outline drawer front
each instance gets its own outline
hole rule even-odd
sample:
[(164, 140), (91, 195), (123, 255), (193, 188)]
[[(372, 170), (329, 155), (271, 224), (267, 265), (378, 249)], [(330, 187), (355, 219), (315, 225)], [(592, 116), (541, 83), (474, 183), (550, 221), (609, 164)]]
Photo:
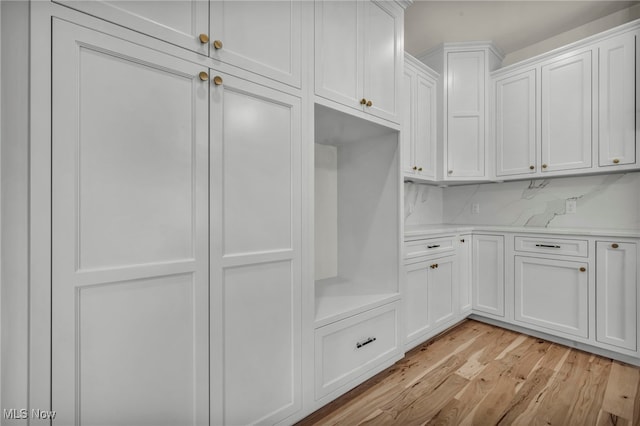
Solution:
[(407, 242), (405, 244), (405, 259), (410, 259), (435, 254), (452, 251), (454, 250), (454, 246), (455, 236), (445, 236), (447, 237), (442, 237), (419, 240)]
[(585, 240), (564, 239), (539, 237), (527, 237), (515, 236), (515, 250), (519, 251), (537, 253), (551, 254), (584, 257), (588, 257), (588, 242)]
[(316, 399), (319, 399), (371, 369), (394, 356), (399, 352), (398, 319), (398, 307), (399, 301), (317, 329), (315, 334), (316, 366)]

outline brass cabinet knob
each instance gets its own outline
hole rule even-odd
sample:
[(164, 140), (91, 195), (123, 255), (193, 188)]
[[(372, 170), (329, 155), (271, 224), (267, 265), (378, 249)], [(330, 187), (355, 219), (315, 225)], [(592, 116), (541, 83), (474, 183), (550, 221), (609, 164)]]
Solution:
[(223, 45), (222, 41), (218, 40), (215, 40), (213, 43), (214, 48), (217, 50), (222, 49)]
[(546, 164), (542, 164), (542, 168), (545, 169), (549, 166)]
[(586, 268), (584, 267), (580, 267), (580, 272), (585, 272), (586, 270)]
[(534, 170), (535, 168), (535, 166), (531, 165), (529, 167), (530, 170)]
[(614, 243), (610, 246), (614, 249), (616, 249), (620, 246), (616, 243)]
[(199, 73), (199, 78), (203, 81), (207, 81), (209, 77), (207, 72), (203, 71)]
[(366, 102), (366, 106), (368, 107), (371, 107), (373, 104), (371, 100), (369, 100)]
[(621, 161), (618, 159), (613, 159), (613, 163), (616, 164), (617, 164)]
[(364, 98), (363, 97), (360, 101), (361, 106), (362, 105), (365, 105), (367, 102), (368, 101)]
[(208, 35), (203, 33), (199, 35), (199, 39), (202, 44), (205, 44), (209, 42), (209, 37)]
[(424, 168), (420, 167), (419, 166), (418, 171), (422, 171), (423, 169)]
[(215, 76), (213, 79), (214, 84), (218, 86), (221, 85), (222, 85), (223, 81), (222, 77), (218, 76)]
[(413, 166), (412, 168), (414, 171), (417, 170), (417, 166)]

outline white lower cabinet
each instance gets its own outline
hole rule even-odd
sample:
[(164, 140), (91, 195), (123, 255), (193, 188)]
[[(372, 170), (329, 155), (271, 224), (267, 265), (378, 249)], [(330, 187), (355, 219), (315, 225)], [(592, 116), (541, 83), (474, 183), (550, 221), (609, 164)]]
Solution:
[(405, 345), (408, 348), (426, 339), (429, 333), (444, 324), (451, 322), (457, 312), (457, 264), (455, 255), (447, 255), (412, 264), (406, 265), (405, 322)]
[(319, 328), (315, 332), (315, 398), (319, 399), (339, 389), (388, 360), (394, 359), (401, 351), (397, 325), (399, 318), (399, 302), (394, 302)]
[(515, 256), (515, 320), (574, 336), (588, 338), (588, 262), (557, 260), (519, 256)]
[(473, 265), (472, 244), (472, 234), (464, 234), (460, 236), (458, 244), (458, 277), (459, 289), (459, 309), (460, 313), (467, 313), (471, 311), (472, 307), (472, 269)]
[(473, 234), (473, 241), (472, 284), (472, 292), (473, 298), (472, 307), (474, 311), (489, 314), (496, 316), (503, 317), (505, 313), (505, 299), (504, 292), (505, 288), (504, 271), (504, 236), (500, 235), (495, 235)]
[(633, 351), (637, 351), (637, 285), (638, 279), (637, 256), (637, 244), (629, 242), (596, 241), (596, 315), (597, 321), (596, 338), (598, 342)]

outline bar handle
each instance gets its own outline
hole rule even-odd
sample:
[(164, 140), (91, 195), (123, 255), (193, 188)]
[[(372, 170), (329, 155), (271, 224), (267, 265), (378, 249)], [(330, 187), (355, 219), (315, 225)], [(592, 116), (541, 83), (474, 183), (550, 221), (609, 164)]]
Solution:
[(536, 247), (551, 248), (561, 248), (561, 246), (557, 245), (540, 244), (536, 244)]
[(361, 348), (375, 341), (376, 341), (376, 337), (370, 337), (365, 340), (365, 341), (356, 343), (356, 347), (357, 349)]
[(428, 249), (437, 248), (441, 246), (439, 245), (428, 245), (427, 247)]

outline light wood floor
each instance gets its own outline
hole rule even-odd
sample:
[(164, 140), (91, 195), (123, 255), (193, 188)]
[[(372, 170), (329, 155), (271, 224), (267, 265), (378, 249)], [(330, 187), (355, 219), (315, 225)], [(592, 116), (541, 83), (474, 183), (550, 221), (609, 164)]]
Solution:
[(460, 425), (640, 425), (640, 369), (629, 365), (475, 321), (467, 320), (441, 336), (412, 350), (401, 361), (303, 420), (300, 425)]

